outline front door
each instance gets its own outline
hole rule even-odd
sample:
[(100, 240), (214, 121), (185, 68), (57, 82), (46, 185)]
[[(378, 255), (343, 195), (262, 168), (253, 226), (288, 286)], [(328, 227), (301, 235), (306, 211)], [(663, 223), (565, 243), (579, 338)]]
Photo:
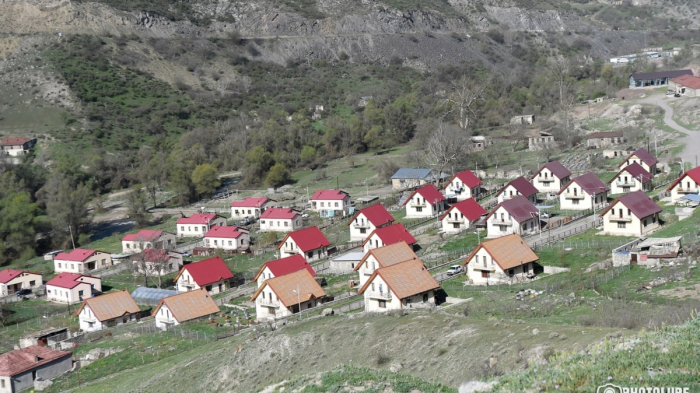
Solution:
[(633, 254), (635, 253), (631, 254), (631, 259), (630, 264), (632, 265), (636, 265), (638, 264), (637, 259), (637, 254)]

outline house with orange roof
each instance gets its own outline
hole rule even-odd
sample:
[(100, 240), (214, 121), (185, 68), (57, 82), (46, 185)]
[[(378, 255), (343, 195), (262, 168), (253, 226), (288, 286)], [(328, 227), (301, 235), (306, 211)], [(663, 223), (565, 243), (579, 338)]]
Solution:
[(248, 197), (241, 201), (236, 201), (231, 204), (231, 218), (237, 220), (248, 218), (249, 219), (257, 219), (266, 208), (274, 207), (275, 201), (265, 197)]
[(259, 222), (261, 232), (288, 232), (303, 228), (303, 221), (301, 215), (296, 211), (290, 208), (268, 208), (260, 215)]
[(417, 260), (418, 257), (413, 250), (413, 248), (404, 241), (401, 241), (390, 245), (369, 250), (354, 268), (354, 271), (359, 273), (358, 285), (361, 287), (373, 273), (376, 269), (389, 266), (409, 260)]
[(437, 190), (433, 184), (428, 184), (414, 191), (406, 200), (403, 205), (406, 207), (406, 218), (424, 218), (431, 217), (444, 211), (446, 198)]
[(124, 289), (84, 300), (74, 315), (79, 319), (80, 329), (87, 332), (101, 330), (106, 328), (137, 321), (141, 315), (141, 310), (128, 291)]
[(93, 296), (102, 292), (101, 277), (96, 277), (74, 273), (67, 273), (65, 272), (58, 275), (47, 282), (45, 287), (46, 291), (46, 300), (52, 302), (71, 304), (83, 301), (85, 299)]
[(614, 200), (600, 215), (603, 219), (603, 232), (607, 235), (634, 236), (640, 236), (658, 229), (660, 225), (659, 215), (662, 210), (648, 195), (642, 191), (637, 191), (624, 195)]
[(396, 220), (394, 218), (381, 203), (378, 203), (359, 210), (355, 213), (350, 221), (346, 224), (350, 230), (350, 240), (353, 241), (363, 240), (376, 229), (390, 225)]
[(19, 156), (27, 154), (32, 150), (35, 145), (37, 141), (36, 139), (31, 139), (20, 137), (13, 137), (0, 140), (0, 155)]
[(236, 252), (248, 250), (250, 247), (250, 236), (248, 231), (236, 226), (214, 226), (204, 236), (205, 247), (217, 249), (221, 249), (227, 252)]
[(340, 190), (317, 190), (310, 198), (311, 210), (319, 212), (322, 217), (340, 215), (350, 207), (350, 196), (347, 192)]
[(176, 283), (176, 290), (183, 292), (204, 288), (211, 294), (221, 293), (230, 287), (230, 282), (234, 276), (221, 257), (215, 257), (192, 263), (183, 266), (173, 281)]
[(177, 220), (176, 225), (177, 237), (202, 237), (212, 228), (216, 226), (227, 226), (226, 218), (212, 213), (208, 213), (204, 214), (194, 214), (189, 217), (183, 217)]
[(14, 350), (0, 355), (0, 392), (7, 393), (19, 392), (28, 389), (33, 388), (34, 384), (37, 379), (48, 380), (71, 371), (73, 364), (71, 352), (56, 350), (41, 346), (30, 346), (23, 348)]
[(447, 196), (451, 201), (453, 197), (458, 202), (471, 198), (477, 197), (480, 193), (482, 182), (471, 170), (465, 170), (456, 174), (445, 183), (443, 189)]
[(42, 275), (37, 273), (33, 273), (28, 271), (23, 271), (12, 269), (6, 269), (1, 271), (0, 272), (0, 297), (11, 295), (23, 289), (33, 289), (43, 284)]
[(297, 254), (301, 255), (309, 262), (315, 261), (324, 258), (328, 256), (328, 249), (331, 244), (317, 226), (307, 228), (287, 233), (277, 247), (280, 258)]
[(700, 167), (696, 167), (682, 174), (665, 190), (671, 194), (671, 203), (677, 203), (683, 196), (690, 194), (700, 194)]
[(451, 206), (440, 218), (442, 225), (443, 232), (450, 234), (458, 233), (465, 230), (470, 227), (471, 224), (477, 221), (487, 214), (486, 210), (477, 202), (473, 198), (468, 198)]
[(412, 259), (375, 270), (357, 293), (364, 296), (365, 312), (384, 312), (392, 310), (412, 308), (432, 308), (435, 304), (435, 292), (439, 289), (439, 285), (419, 259)]
[(200, 289), (169, 296), (162, 299), (154, 309), (151, 315), (155, 320), (155, 327), (165, 330), (171, 327), (176, 326), (185, 322), (208, 318), (220, 312), (220, 308), (216, 304), (212, 297), (204, 290)]
[(418, 242), (409, 231), (400, 223), (399, 223), (376, 229), (365, 239), (362, 245), (364, 251), (368, 252), (372, 249), (382, 247), (403, 241), (412, 247)]
[(145, 229), (133, 234), (127, 234), (121, 239), (122, 245), (122, 252), (131, 254), (140, 252), (147, 248), (162, 249), (170, 250), (174, 248), (177, 242), (176, 235), (165, 231), (157, 230), (147, 230)]
[(317, 274), (302, 255), (296, 254), (294, 255), (266, 262), (262, 265), (254, 277), (253, 281), (256, 281), (259, 288), (265, 280), (281, 276), (304, 269), (308, 271), (314, 278)]
[(57, 273), (65, 272), (76, 273), (82, 273), (97, 269), (105, 268), (112, 265), (111, 254), (101, 251), (89, 249), (82, 249), (78, 248), (67, 252), (62, 252), (56, 255), (53, 260), (54, 264), (54, 271)]
[(700, 97), (700, 77), (692, 75), (682, 75), (669, 80), (669, 89), (673, 90), (677, 93), (683, 95), (691, 97)]
[(272, 320), (289, 316), (304, 310), (316, 307), (324, 301), (326, 296), (325, 292), (306, 268), (297, 271), (265, 280), (252, 296), (251, 301), (255, 303), (257, 321), (263, 321)]
[(472, 251), (462, 264), (465, 269), (469, 284), (481, 285), (522, 282), (535, 276), (537, 264), (539, 258), (522, 239), (519, 234), (512, 234), (481, 243)]

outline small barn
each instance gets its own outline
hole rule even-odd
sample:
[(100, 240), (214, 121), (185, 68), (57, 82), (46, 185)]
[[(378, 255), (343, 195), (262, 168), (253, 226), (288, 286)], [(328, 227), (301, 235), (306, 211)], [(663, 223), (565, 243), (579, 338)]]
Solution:
[(692, 70), (689, 69), (665, 71), (646, 73), (638, 73), (630, 75), (630, 88), (651, 87), (669, 85), (669, 80), (685, 75), (693, 75)]

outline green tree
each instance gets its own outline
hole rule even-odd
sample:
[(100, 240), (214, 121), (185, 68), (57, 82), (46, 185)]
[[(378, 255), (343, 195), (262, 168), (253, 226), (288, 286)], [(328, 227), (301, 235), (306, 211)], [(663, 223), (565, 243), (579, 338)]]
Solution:
[(76, 184), (68, 178), (62, 175), (54, 175), (44, 188), (44, 192), (46, 204), (46, 211), (52, 225), (55, 243), (60, 246), (66, 246), (71, 244), (71, 232), (74, 239), (78, 239), (80, 234), (84, 232), (91, 219), (88, 213), (88, 205), (92, 197), (92, 193), (90, 189), (82, 183)]
[(303, 147), (300, 154), (300, 158), (305, 165), (314, 161), (316, 157), (316, 153), (317, 153), (315, 148), (307, 145)]
[(279, 187), (290, 182), (290, 174), (286, 167), (281, 163), (276, 163), (270, 170), (265, 180), (266, 183), (271, 187)]
[(217, 169), (210, 164), (206, 163), (197, 166), (192, 173), (192, 182), (195, 186), (195, 190), (198, 196), (213, 194), (221, 184), (218, 178)]
[(26, 192), (14, 192), (0, 200), (0, 265), (4, 265), (9, 263), (15, 259), (28, 259), (34, 256), (36, 247), (34, 221), (38, 213), (37, 205), (31, 202), (30, 195)]
[(148, 214), (146, 204), (147, 204), (146, 195), (141, 185), (135, 185), (132, 189), (132, 191), (127, 194), (127, 203), (130, 219), (134, 219), (139, 227), (144, 227), (148, 225)]

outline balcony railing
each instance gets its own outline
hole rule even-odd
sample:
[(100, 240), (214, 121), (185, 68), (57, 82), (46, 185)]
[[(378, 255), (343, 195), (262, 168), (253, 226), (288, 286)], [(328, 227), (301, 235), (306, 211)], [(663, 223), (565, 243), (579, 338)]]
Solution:
[(610, 221), (615, 222), (631, 222), (633, 218), (629, 217), (611, 216), (610, 219)]
[(180, 285), (186, 287), (192, 288), (196, 285), (194, 283), (186, 282), (181, 282)]
[(286, 247), (281, 248), (281, 250), (283, 253), (290, 254), (295, 254), (299, 253), (299, 250), (294, 248), (285, 246)]
[(545, 178), (543, 179), (537, 179), (537, 181), (546, 185), (547, 185), (555, 180), (552, 178)]
[(476, 265), (475, 268), (476, 270), (487, 271), (491, 271), (491, 272), (495, 271), (495, 265), (493, 264), (489, 264), (485, 265), (481, 264), (482, 265)]
[(261, 298), (259, 302), (260, 306), (274, 308), (279, 308), (280, 302), (276, 300), (262, 299)]
[(565, 193), (564, 196), (567, 199), (584, 199), (585, 197), (585, 195), (581, 194)]
[(387, 291), (382, 292), (378, 291), (369, 291), (368, 295), (370, 298), (377, 299), (389, 300), (393, 298), (391, 292)]
[(409, 206), (414, 207), (425, 207), (427, 206), (425, 202), (419, 202), (411, 201), (413, 202), (409, 202)]
[(700, 188), (694, 187), (695, 188), (683, 187), (677, 187), (676, 189), (678, 193), (698, 193), (700, 192)]
[(449, 223), (461, 223), (465, 220), (463, 218), (459, 218), (455, 217), (451, 218), (449, 217), (445, 220)]
[(513, 224), (512, 221), (512, 219), (493, 219), (495, 220), (491, 220), (491, 221), (493, 225), (510, 226)]
[(369, 223), (363, 223), (357, 222), (352, 224), (353, 226), (354, 227), (360, 229), (364, 228), (367, 229), (371, 226), (370, 225)]
[(622, 181), (617, 181), (616, 184), (619, 187), (633, 187), (637, 184), (633, 181), (626, 181), (628, 182)]

